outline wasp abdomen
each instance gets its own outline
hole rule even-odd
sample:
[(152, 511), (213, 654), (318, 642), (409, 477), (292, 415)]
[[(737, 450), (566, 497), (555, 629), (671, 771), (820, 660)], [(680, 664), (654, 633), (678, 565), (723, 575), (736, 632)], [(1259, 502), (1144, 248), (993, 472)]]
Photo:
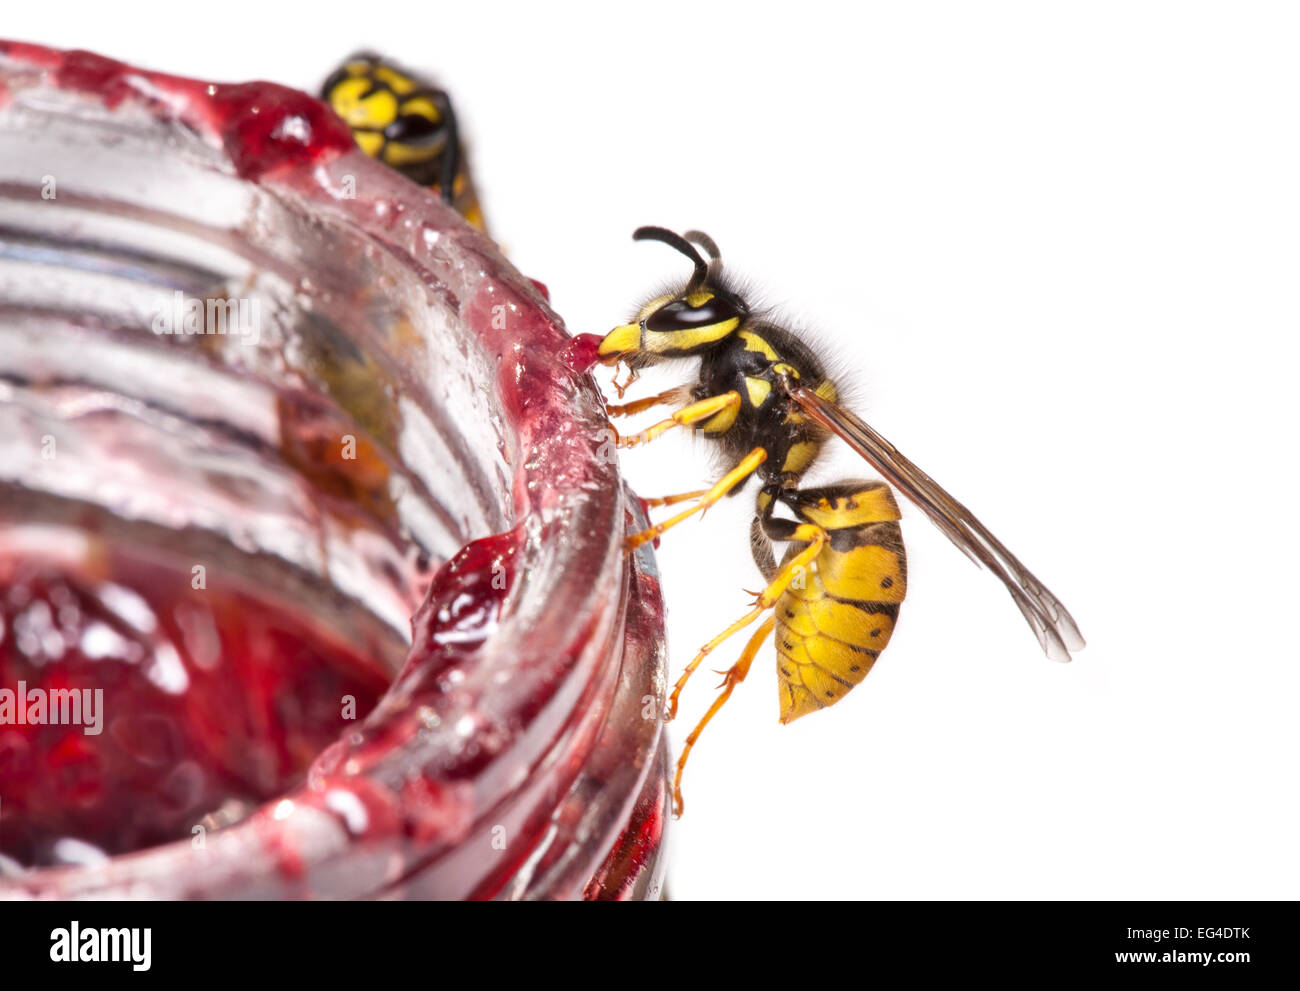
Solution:
[[(898, 509), (888, 488), (879, 483), (870, 483), (853, 493), (837, 492), (823, 505), (796, 506), (796, 512), (826, 529), (829, 538), (801, 581), (794, 581), (774, 606), (781, 723), (834, 704), (864, 679), (891, 638), (906, 591), (906, 560), (898, 520)], [(790, 545), (787, 560), (799, 551), (799, 545)]]

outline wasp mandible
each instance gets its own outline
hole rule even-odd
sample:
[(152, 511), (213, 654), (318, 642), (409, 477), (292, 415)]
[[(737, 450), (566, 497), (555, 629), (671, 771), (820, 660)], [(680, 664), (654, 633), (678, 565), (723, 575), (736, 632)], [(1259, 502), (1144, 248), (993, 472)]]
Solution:
[[(681, 780), (686, 762), (701, 733), (744, 679), (767, 637), (775, 635), (782, 724), (833, 705), (864, 679), (893, 633), (908, 581), (898, 505), (884, 481), (850, 480), (813, 489), (798, 485), (831, 436), (838, 436), (929, 517), (968, 556), (1003, 582), (1049, 657), (1066, 662), (1085, 643), (1068, 611), (973, 514), (860, 418), (839, 404), (840, 392), (811, 348), (794, 332), (757, 314), (723, 269), (718, 245), (704, 233), (642, 226), (633, 239), (661, 241), (691, 260), (694, 271), (683, 286), (647, 301), (630, 322), (612, 329), (602, 340), (597, 352), (605, 365), (625, 364), (632, 374), (652, 363), (699, 357), (697, 381), (637, 401), (607, 407), (611, 416), (629, 415), (660, 405), (679, 405), (672, 415), (641, 432), (618, 438), (621, 448), (646, 443), (677, 427), (692, 429), (718, 443), (730, 468), (708, 489), (649, 501), (652, 507), (691, 501), (693, 505), (627, 539), (629, 549), (640, 546), (743, 487), (752, 475), (761, 481), (750, 537), (754, 558), (767, 583), (750, 610), (703, 647), (683, 672), (670, 695), (668, 719), (675, 717), (681, 691), (704, 659), (724, 642), (769, 612), (725, 675), (720, 694), (687, 738), (676, 768), (674, 795), (677, 816), (683, 811)], [(772, 544), (787, 545), (779, 563)]]

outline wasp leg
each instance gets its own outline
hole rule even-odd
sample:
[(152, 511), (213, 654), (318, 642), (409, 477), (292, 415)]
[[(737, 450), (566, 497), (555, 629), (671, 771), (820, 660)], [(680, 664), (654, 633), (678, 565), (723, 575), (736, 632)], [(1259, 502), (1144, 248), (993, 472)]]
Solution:
[(790, 534), (789, 541), (807, 541), (809, 545), (786, 563), (768, 586), (756, 598), (752, 609), (705, 645), (687, 666), (677, 681), (669, 698), (668, 720), (674, 719), (677, 712), (679, 697), (690, 677), (709, 654), (729, 638), (746, 627), (765, 611), (773, 607), (782, 594), (796, 581), (804, 577), (808, 566), (819, 554), (828, 538), (825, 530), (812, 524), (801, 524)]
[(750, 452), (741, 462), (701, 496), (696, 505), (673, 516), (627, 539), (624, 548), (629, 551), (657, 538), (668, 530), (697, 513), (702, 512), (719, 501), (738, 484), (744, 481), (766, 460), (767, 454), (766, 450), (760, 447)]
[(692, 425), (721, 412), (734, 409), (739, 406), (741, 401), (738, 393), (733, 390), (721, 395), (713, 396), (688, 405), (674, 412), (672, 416), (655, 424), (639, 433), (620, 437), (618, 447), (631, 447), (650, 442), (673, 427)]
[(626, 381), (620, 384), (616, 373), (612, 380), (612, 384), (616, 390), (620, 399), (624, 396), (627, 390), (639, 377), (639, 370), (633, 368), (629, 365), (625, 365), (628, 373)]
[(606, 411), (609, 416), (629, 416), (657, 406), (683, 400), (683, 391), (681, 387), (663, 391), (657, 394), (624, 404), (606, 404)]
[(773, 615), (762, 624), (747, 644), (739, 659), (726, 673), (722, 692), (715, 700), (705, 715), (686, 739), (676, 766), (673, 790), (676, 817), (680, 818), (685, 808), (681, 790), (681, 781), (687, 760), (702, 731), (728, 700), (735, 686), (744, 680), (757, 653), (774, 628), (776, 619)]
[(647, 508), (654, 508), (674, 505), (682, 502), (702, 498), (710, 491), (705, 489), (663, 497), (649, 498), (642, 500)]

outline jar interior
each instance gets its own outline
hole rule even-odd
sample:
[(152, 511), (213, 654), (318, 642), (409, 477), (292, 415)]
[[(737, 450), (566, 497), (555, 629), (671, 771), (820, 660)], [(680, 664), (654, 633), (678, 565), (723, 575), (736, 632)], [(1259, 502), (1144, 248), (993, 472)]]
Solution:
[[(320, 749), (373, 706), (404, 660), (411, 618), (437, 566), (470, 539), (510, 527), (509, 443), (490, 383), (491, 358), (454, 317), (456, 302), (428, 288), (394, 252), (234, 174), (217, 153), (146, 114), (78, 120), (76, 97), (42, 89), (0, 108), (0, 680), (7, 688), (22, 683), (30, 696), (0, 728), (0, 871), (30, 864), (78, 864), (238, 820), (247, 810), (295, 783)], [(104, 691), (97, 713), (89, 695), (77, 725), (51, 723), (54, 691), (79, 692), (93, 684)], [(44, 723), (28, 719), (37, 688), (48, 705)]]

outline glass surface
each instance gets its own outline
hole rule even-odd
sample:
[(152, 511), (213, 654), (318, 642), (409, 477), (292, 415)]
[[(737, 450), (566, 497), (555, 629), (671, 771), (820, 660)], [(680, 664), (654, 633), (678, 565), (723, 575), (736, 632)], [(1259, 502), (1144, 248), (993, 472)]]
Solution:
[(621, 537), (641, 525), (640, 508), (623, 491), (596, 389), (542, 292), (439, 201), (356, 151), (341, 124), (311, 98), (270, 84), (214, 85), (144, 72), (93, 55), (0, 44), (0, 605), (0, 689), (18, 680), (103, 689), (103, 728), (0, 725), (0, 895), (192, 898), (658, 898), (666, 817), (662, 608), (650, 551), (626, 558)]

